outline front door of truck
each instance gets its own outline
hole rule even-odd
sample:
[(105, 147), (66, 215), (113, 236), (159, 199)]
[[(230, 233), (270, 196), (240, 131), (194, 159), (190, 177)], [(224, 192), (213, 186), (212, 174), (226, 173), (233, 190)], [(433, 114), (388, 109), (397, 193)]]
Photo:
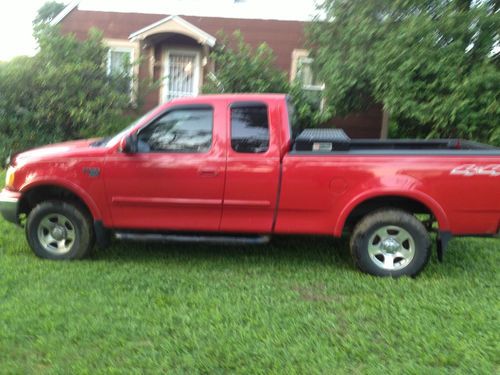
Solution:
[(224, 118), (219, 118), (220, 111), (208, 105), (172, 107), (151, 123), (140, 130), (137, 135), (139, 152), (131, 154), (118, 152), (107, 158), (105, 176), (108, 200), (114, 227), (119, 228), (141, 229), (211, 231), (218, 230), (220, 224), (225, 173), (225, 134), (219, 135), (218, 127), (224, 131)]
[(271, 128), (275, 129), (280, 117), (276, 108), (273, 112), (267, 104), (262, 102), (233, 102), (228, 109), (228, 142), (226, 179), (221, 226), (221, 231), (233, 232), (268, 233), (272, 231), (276, 208), (279, 185), (280, 171), (279, 140), (276, 133), (270, 131)]

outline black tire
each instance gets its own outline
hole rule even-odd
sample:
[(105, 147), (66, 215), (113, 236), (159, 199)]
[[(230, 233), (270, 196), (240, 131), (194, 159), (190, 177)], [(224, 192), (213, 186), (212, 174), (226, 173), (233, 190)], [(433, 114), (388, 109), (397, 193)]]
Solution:
[(377, 276), (390, 276), (394, 277), (407, 276), (416, 277), (425, 267), (429, 261), (431, 250), (431, 243), (429, 234), (422, 223), (413, 215), (404, 211), (395, 209), (382, 209), (367, 215), (355, 226), (350, 242), (351, 254), (356, 265), (362, 272)]
[[(92, 221), (90, 216), (85, 209), (76, 204), (60, 201), (51, 200), (40, 203), (32, 210), (28, 216), (25, 229), (28, 243), (36, 255), (41, 258), (57, 260), (72, 260), (81, 259), (90, 254), (94, 244), (94, 237)], [(48, 229), (49, 225), (53, 225), (52, 230), (57, 224), (59, 232), (53, 232)], [(58, 239), (62, 244), (59, 250)]]

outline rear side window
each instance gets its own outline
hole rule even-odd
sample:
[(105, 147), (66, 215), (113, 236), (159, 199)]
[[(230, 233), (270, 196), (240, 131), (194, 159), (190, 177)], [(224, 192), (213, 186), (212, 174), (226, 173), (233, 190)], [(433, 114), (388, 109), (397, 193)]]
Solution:
[(269, 126), (267, 105), (259, 103), (252, 103), (248, 104), (236, 104), (231, 107), (231, 141), (232, 149), (239, 153), (263, 153), (267, 151), (269, 147)]

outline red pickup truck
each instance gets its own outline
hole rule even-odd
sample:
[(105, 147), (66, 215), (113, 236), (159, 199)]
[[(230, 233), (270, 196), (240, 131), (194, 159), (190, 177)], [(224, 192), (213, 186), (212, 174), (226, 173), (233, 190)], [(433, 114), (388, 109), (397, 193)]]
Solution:
[(500, 227), (500, 150), (486, 145), (458, 140), (397, 140), (391, 141), (351, 140), (339, 130), (307, 130), (293, 137), (294, 110), (285, 95), (250, 94), (208, 96), (175, 100), (157, 108), (112, 138), (61, 143), (31, 150), (12, 157), (6, 176), (6, 186), (0, 195), (0, 211), (7, 220), (19, 224), (24, 213), (27, 240), (37, 256), (53, 259), (78, 259), (86, 256), (96, 243), (105, 247), (112, 233), (119, 239), (161, 241), (195, 241), (249, 243), (266, 242), (271, 234), (298, 234), (339, 236), (350, 232), (350, 247), (355, 264), (364, 272), (381, 276), (417, 275), (429, 261), (431, 242), (430, 231), (436, 231), (438, 255), (440, 259), (451, 236), (476, 235), (498, 236)]

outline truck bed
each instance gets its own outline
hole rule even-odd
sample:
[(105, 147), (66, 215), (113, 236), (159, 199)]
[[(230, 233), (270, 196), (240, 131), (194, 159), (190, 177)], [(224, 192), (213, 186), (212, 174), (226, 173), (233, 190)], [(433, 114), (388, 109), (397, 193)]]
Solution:
[(327, 154), (350, 153), (361, 154), (365, 153), (376, 154), (401, 153), (410, 154), (447, 153), (445, 154), (463, 152), (469, 154), (489, 154), (498, 155), (500, 152), (500, 148), (476, 142), (459, 139), (431, 139), (427, 140), (415, 139), (397, 139), (389, 140), (361, 139), (351, 140), (341, 129), (306, 129), (299, 134), (294, 141), (292, 152), (304, 154)]
[(411, 139), (389, 140), (358, 139), (360, 140), (351, 140), (350, 147), (351, 150), (495, 150), (500, 151), (498, 148), (488, 145), (476, 142), (457, 139), (437, 139), (425, 140)]

